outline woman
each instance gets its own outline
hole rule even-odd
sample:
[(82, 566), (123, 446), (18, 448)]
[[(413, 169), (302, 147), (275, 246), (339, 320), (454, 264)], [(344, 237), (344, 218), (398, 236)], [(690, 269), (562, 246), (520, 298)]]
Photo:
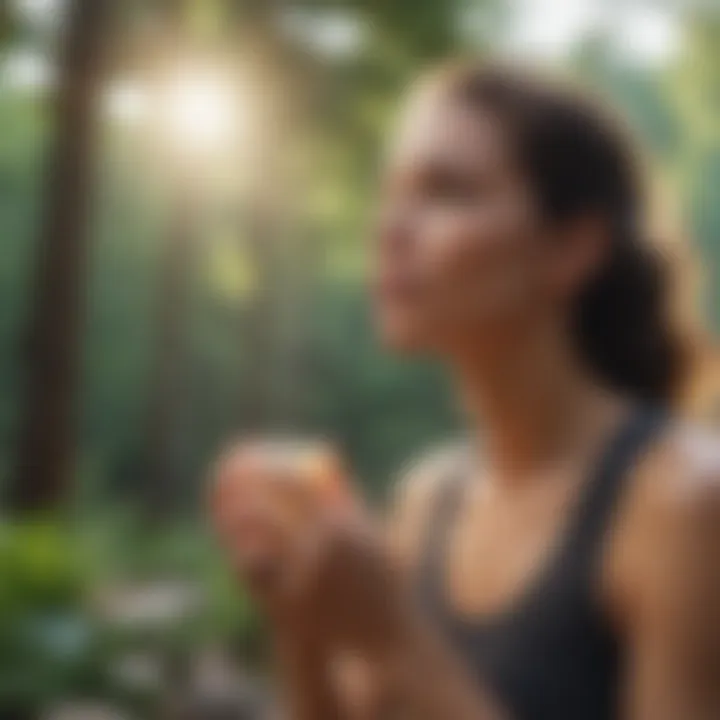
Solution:
[[(391, 544), (403, 572), (386, 556), (363, 518), (344, 503), (314, 502), (302, 552), (297, 525), (279, 520), (277, 498), (294, 483), (285, 483), (270, 503), (228, 503), (227, 487), (264, 479), (273, 472), (272, 449), (250, 443), (230, 453), (220, 465), (218, 528), (274, 621), (286, 696), (296, 718), (351, 717), (369, 696), (393, 703), (399, 717), (440, 719), (595, 720), (624, 717), (634, 720), (707, 720), (720, 718), (720, 574), (716, 554), (720, 537), (720, 448), (716, 438), (673, 419), (670, 413), (690, 381), (691, 357), (682, 335), (675, 331), (663, 259), (643, 234), (644, 197), (633, 154), (618, 127), (597, 106), (560, 84), (508, 69), (469, 65), (440, 72), (422, 84), (412, 98), (387, 167), (377, 242), (375, 285), (379, 329), (388, 346), (439, 357), (451, 370), (470, 420), (469, 441), (417, 465), (403, 484)], [(342, 649), (359, 659), (352, 685), (332, 662)]]

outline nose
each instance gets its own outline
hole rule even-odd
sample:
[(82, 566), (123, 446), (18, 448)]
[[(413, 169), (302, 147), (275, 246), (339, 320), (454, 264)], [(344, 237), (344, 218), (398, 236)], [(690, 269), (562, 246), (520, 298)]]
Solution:
[(377, 236), (380, 253), (383, 258), (390, 259), (405, 255), (413, 244), (412, 213), (408, 206), (397, 204), (393, 204), (383, 208), (378, 219)]

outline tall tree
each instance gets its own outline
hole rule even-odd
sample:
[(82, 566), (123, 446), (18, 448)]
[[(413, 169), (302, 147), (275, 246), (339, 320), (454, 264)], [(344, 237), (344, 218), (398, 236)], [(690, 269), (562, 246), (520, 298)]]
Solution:
[(74, 463), (75, 435), (75, 408), (88, 236), (88, 217), (92, 192), (95, 142), (99, 123), (98, 103), (103, 71), (103, 54), (112, 0), (71, 0), (65, 21), (65, 32), (60, 45), (58, 85), (55, 101), (54, 135), (49, 149), (43, 215), (37, 245), (37, 271), (25, 350), (25, 397), (17, 450), (15, 473), (10, 485), (9, 502), (18, 511), (42, 510), (56, 505), (66, 494)]
[[(197, 197), (199, 189), (189, 168), (172, 153), (178, 149), (163, 147), (166, 164), (174, 169), (170, 187), (172, 197), (171, 220), (164, 239), (158, 267), (152, 365), (149, 378), (147, 420), (145, 437), (146, 457), (145, 509), (152, 520), (165, 519), (177, 503), (178, 459), (178, 423), (186, 393), (187, 343), (189, 296), (195, 235), (197, 228)], [(155, 57), (151, 61), (151, 70), (158, 94), (162, 94), (164, 86), (175, 73), (192, 46), (188, 15), (190, 6), (188, 2), (161, 0), (155, 7), (160, 30), (154, 40)]]

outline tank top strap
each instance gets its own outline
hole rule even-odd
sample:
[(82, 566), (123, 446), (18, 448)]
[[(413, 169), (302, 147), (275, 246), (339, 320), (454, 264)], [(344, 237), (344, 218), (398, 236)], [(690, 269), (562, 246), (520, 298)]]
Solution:
[(566, 541), (567, 545), (565, 549), (579, 559), (585, 567), (592, 568), (594, 559), (600, 551), (607, 532), (612, 524), (617, 506), (638, 460), (669, 419), (668, 413), (660, 408), (644, 405), (633, 409), (628, 417), (620, 426), (606, 446), (578, 504)]
[[(587, 571), (592, 572), (594, 557), (599, 553), (607, 531), (612, 522), (615, 510), (636, 461), (669, 419), (668, 413), (661, 408), (643, 405), (634, 408), (607, 443), (579, 501), (564, 540), (563, 554), (567, 562), (569, 555), (577, 560)], [(440, 481), (424, 524), (424, 534), (421, 540), (416, 584), (422, 600), (436, 610), (444, 608), (442, 593), (444, 568), (447, 560), (448, 537), (459, 511), (469, 470), (469, 453), (462, 453), (459, 459)]]
[(419, 559), (417, 571), (417, 588), (421, 601), (435, 611), (444, 609), (442, 594), (444, 571), (447, 559), (447, 551), (450, 532), (458, 514), (469, 470), (466, 452), (461, 452), (452, 466), (446, 470), (438, 481), (438, 486), (431, 501), (429, 510), (424, 521), (424, 526), (419, 549)]

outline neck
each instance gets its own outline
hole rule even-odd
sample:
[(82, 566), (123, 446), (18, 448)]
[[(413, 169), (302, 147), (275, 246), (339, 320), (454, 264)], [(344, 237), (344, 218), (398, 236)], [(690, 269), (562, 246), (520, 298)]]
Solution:
[(549, 341), (547, 336), (529, 338), (506, 353), (470, 353), (455, 367), (461, 396), (479, 435), (481, 427), (484, 455), (492, 469), (491, 475), (505, 482), (516, 482), (559, 458), (569, 451), (583, 453), (605, 429), (611, 427), (621, 411), (621, 402), (599, 387), (561, 340)]

